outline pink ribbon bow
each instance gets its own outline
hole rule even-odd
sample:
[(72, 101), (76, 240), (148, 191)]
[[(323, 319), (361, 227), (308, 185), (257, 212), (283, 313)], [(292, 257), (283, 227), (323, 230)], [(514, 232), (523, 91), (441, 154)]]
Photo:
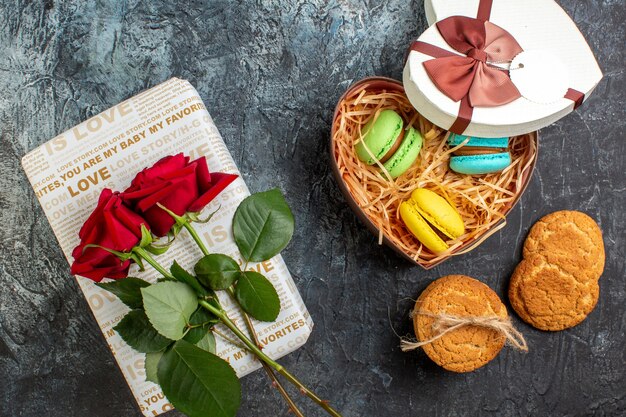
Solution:
[(436, 23), (437, 28), (446, 42), (463, 56), (424, 42), (416, 41), (411, 45), (411, 49), (434, 57), (434, 59), (424, 62), (425, 70), (437, 88), (454, 101), (460, 101), (460, 108), (457, 118), (449, 130), (455, 133), (462, 134), (470, 123), (474, 106), (493, 107), (508, 103), (520, 97), (520, 93), (510, 79), (508, 71), (494, 66), (494, 64), (509, 62), (523, 50), (511, 34), (502, 28), (488, 21), (491, 4), (487, 1), (481, 1), (477, 19), (461, 16), (452, 16)]
[(454, 101), (460, 101), (466, 96), (471, 107), (480, 106), (491, 107), (506, 104), (520, 97), (520, 93), (511, 80), (507, 71), (493, 66), (492, 63), (508, 63), (523, 50), (511, 34), (502, 28), (490, 22), (462, 16), (452, 16), (436, 23), (438, 29), (445, 41), (453, 48), (466, 56), (454, 55), (440, 57), (424, 62), (424, 66), (430, 78), (441, 91)]
[[(498, 68), (493, 64), (508, 63), (523, 50), (510, 33), (489, 21), (493, 0), (479, 0), (476, 19), (462, 16), (452, 16), (437, 22), (436, 26), (444, 39), (452, 48), (465, 55), (460, 55), (439, 47), (418, 40), (412, 43), (410, 50), (421, 52), (435, 58), (423, 63), (427, 73), (438, 89), (451, 99), (460, 102), (458, 117), (448, 131), (462, 134), (469, 125), (472, 117), (474, 106), (493, 107), (509, 103), (520, 97), (520, 93), (509, 77), (509, 71)], [(574, 110), (584, 101), (584, 94), (570, 87), (564, 97), (574, 101)]]

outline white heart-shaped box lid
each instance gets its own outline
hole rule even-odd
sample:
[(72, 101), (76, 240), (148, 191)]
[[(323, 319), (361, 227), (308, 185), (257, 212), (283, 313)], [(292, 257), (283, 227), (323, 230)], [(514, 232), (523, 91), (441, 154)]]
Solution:
[[(493, 0), (489, 21), (510, 32), (525, 51), (540, 50), (554, 55), (567, 69), (571, 88), (583, 93), (586, 99), (601, 79), (602, 73), (591, 50), (575, 24), (560, 6), (552, 0)], [(496, 107), (475, 107), (471, 122), (464, 133), (471, 136), (486, 137), (495, 137), (521, 135), (540, 129), (556, 121), (573, 110), (574, 101), (562, 98), (547, 104), (535, 103), (523, 97), (508, 104)], [(452, 100), (438, 90), (424, 69), (423, 62), (434, 58), (419, 52), (411, 51), (404, 69), (403, 80), (407, 96), (416, 109), (425, 117), (440, 127), (448, 129), (455, 122), (461, 104)], [(419, 40), (453, 52), (433, 23), (454, 15), (476, 17), (479, 0), (425, 0), (425, 8), (430, 27), (420, 36)]]

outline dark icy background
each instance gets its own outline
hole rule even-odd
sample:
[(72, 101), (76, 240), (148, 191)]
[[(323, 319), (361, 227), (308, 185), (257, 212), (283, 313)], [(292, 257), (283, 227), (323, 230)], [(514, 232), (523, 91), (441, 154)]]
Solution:
[[(611, 416), (626, 415), (625, 264), (625, 84), (626, 8), (624, 0), (559, 0), (590, 42), (605, 76), (591, 98), (577, 111), (541, 132), (539, 159), (532, 181), (520, 204), (508, 216), (509, 225), (471, 253), (453, 259), (428, 272), (407, 263), (387, 248), (379, 247), (345, 203), (331, 175), (327, 152), (332, 110), (339, 96), (354, 81), (373, 74), (400, 78), (405, 47), (426, 27), (422, 1), (230, 1), (42, 1), (4, 0), (0, 6), (0, 246), (0, 416), (141, 416), (79, 290), (18, 161), (25, 153), (72, 126), (145, 89), (174, 76), (188, 79), (197, 87), (252, 191), (278, 186), (284, 191), (297, 219), (296, 237), (283, 254), (317, 326), (306, 346), (281, 361), (349, 417), (371, 416), (586, 415)], [(520, 259), (521, 244), (531, 224), (543, 215), (559, 209), (579, 209), (593, 216), (602, 227), (608, 257), (598, 305), (586, 321), (572, 329), (556, 333), (539, 332), (513, 318), (527, 338), (532, 351), (524, 355), (506, 348), (488, 367), (462, 376), (442, 371), (421, 353), (401, 354), (392, 326), (404, 335), (411, 330), (407, 317), (411, 302), (429, 282), (445, 274), (464, 273), (483, 280), (504, 297), (511, 271)], [(261, 371), (245, 378), (241, 416), (287, 416), (285, 407)], [(323, 415), (302, 399), (307, 416)]]

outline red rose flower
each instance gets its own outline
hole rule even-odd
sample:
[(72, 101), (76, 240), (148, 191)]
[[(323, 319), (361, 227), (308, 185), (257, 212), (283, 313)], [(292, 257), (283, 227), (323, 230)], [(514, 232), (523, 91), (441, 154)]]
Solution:
[(181, 153), (173, 156), (168, 156), (155, 163), (152, 167), (144, 169), (133, 180), (130, 187), (119, 196), (147, 220), (153, 233), (158, 236), (165, 236), (176, 221), (156, 204), (159, 203), (181, 217), (187, 212), (196, 212), (201, 210), (220, 193), (223, 189), (236, 179), (237, 175), (221, 173), (209, 173), (205, 157), (189, 162), (190, 158), (185, 156)]
[(105, 189), (101, 192), (97, 206), (79, 231), (80, 243), (73, 251), (74, 262), (71, 267), (72, 274), (83, 276), (98, 282), (105, 278), (121, 279), (127, 277), (131, 260), (122, 261), (115, 255), (103, 249), (95, 247), (84, 248), (87, 244), (94, 244), (109, 249), (122, 252), (129, 252), (141, 239), (141, 225), (144, 224), (149, 227), (146, 221), (124, 204), (118, 193), (114, 193), (109, 189)]

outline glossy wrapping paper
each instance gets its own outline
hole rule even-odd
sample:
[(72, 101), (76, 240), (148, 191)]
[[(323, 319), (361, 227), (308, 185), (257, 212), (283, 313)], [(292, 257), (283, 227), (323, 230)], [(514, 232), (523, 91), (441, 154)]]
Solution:
[[(78, 243), (78, 231), (95, 206), (101, 191), (105, 187), (120, 190), (127, 188), (136, 173), (165, 156), (182, 152), (194, 159), (205, 156), (210, 170), (240, 175), (206, 207), (204, 214), (219, 210), (208, 223), (194, 226), (211, 252), (227, 254), (237, 260), (241, 260), (231, 232), (232, 219), (237, 206), (250, 193), (204, 104), (197, 92), (189, 82), (174, 78), (133, 97), (76, 126), (25, 155), (22, 164), (64, 253), (71, 264), (71, 251)], [(157, 384), (145, 381), (144, 354), (131, 349), (113, 329), (129, 309), (112, 294), (96, 286), (92, 280), (77, 276), (77, 281), (108, 344), (143, 414), (152, 417), (172, 408)], [(279, 254), (271, 260), (249, 266), (265, 275), (275, 287), (281, 300), (281, 313), (274, 323), (255, 322), (255, 329), (266, 354), (275, 359), (285, 355), (303, 345), (312, 331), (313, 323), (283, 259)], [(260, 363), (244, 350), (217, 336), (217, 354), (229, 362), (240, 377), (260, 368)], [(203, 255), (187, 234), (181, 233), (168, 251), (159, 257), (160, 263), (169, 264), (175, 259), (188, 270)], [(238, 310), (228, 297), (220, 297), (221, 303), (237, 324), (244, 325)], [(158, 275), (149, 267), (143, 273), (133, 264), (128, 275), (154, 282)], [(228, 334), (228, 330), (220, 325), (221, 334)]]

